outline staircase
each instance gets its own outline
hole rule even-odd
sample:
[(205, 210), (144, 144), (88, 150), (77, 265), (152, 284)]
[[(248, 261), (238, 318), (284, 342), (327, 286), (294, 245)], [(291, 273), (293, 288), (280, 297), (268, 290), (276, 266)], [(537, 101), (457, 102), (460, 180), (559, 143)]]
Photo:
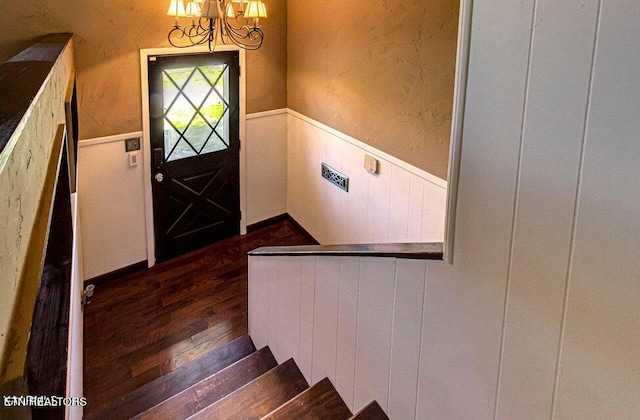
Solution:
[(310, 387), (292, 358), (279, 365), (268, 347), (257, 350), (249, 336), (245, 335), (137, 389), (105, 406), (101, 411), (84, 417), (88, 419), (222, 419), (365, 419), (374, 420), (388, 418), (375, 401), (353, 416), (327, 377)]

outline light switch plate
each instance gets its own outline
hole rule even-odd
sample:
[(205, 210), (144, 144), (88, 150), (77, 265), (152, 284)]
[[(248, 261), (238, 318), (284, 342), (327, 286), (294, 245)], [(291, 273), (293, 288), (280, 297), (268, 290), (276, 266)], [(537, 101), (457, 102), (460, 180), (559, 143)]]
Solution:
[(140, 150), (140, 138), (131, 138), (125, 140), (125, 151), (128, 152), (134, 151), (136, 150)]
[(138, 165), (138, 151), (128, 152), (129, 167), (134, 167)]

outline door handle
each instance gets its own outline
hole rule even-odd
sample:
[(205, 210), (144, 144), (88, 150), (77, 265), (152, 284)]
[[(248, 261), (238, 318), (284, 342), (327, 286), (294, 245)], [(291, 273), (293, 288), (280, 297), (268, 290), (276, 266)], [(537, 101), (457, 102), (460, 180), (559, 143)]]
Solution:
[(164, 151), (162, 147), (158, 147), (154, 148), (154, 163), (156, 167), (156, 168), (160, 168), (162, 164), (164, 161)]
[(164, 179), (164, 177), (162, 173), (157, 173), (154, 177), (154, 178), (158, 183), (162, 183)]

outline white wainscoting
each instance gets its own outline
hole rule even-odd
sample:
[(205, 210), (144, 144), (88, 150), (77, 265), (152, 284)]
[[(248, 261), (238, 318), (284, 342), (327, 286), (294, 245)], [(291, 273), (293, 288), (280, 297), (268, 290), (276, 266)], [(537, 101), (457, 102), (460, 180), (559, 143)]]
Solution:
[(314, 384), (327, 376), (350, 408), (354, 413), (375, 399), (392, 419), (412, 419), (416, 417), (423, 314), (427, 261), (420, 260), (362, 257), (271, 257), (249, 256), (249, 332), (257, 348), (268, 345), (279, 363), (293, 357), (309, 383)]
[(78, 149), (78, 196), (83, 237), (84, 280), (89, 279), (143, 261), (147, 259), (143, 161), (143, 151), (138, 151), (139, 164), (130, 168), (123, 139), (142, 136), (140, 132), (120, 135), (80, 141)]
[(287, 109), (273, 110), (246, 115), (246, 128), (247, 138), (242, 143), (242, 147), (246, 147), (247, 165), (246, 169), (247, 183), (247, 211), (246, 220), (247, 226), (282, 214), (286, 212), (287, 196)]
[[(287, 211), (312, 235), (322, 244), (406, 242), (443, 242), (444, 232), (447, 182), (294, 111), (289, 110), (288, 131), (288, 164)], [(320, 167), (323, 162), (349, 177), (349, 191), (345, 192), (321, 177)], [(379, 160), (379, 173), (375, 175), (364, 170), (364, 158), (367, 153)]]

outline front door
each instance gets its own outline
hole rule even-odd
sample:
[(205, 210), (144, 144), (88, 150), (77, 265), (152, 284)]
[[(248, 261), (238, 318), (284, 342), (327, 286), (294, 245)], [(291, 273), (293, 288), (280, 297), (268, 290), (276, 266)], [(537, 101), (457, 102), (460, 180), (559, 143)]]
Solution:
[(153, 204), (156, 260), (161, 261), (238, 234), (240, 225), (239, 158), (239, 52), (233, 51), (190, 55), (150, 57), (149, 62), (149, 98)]

